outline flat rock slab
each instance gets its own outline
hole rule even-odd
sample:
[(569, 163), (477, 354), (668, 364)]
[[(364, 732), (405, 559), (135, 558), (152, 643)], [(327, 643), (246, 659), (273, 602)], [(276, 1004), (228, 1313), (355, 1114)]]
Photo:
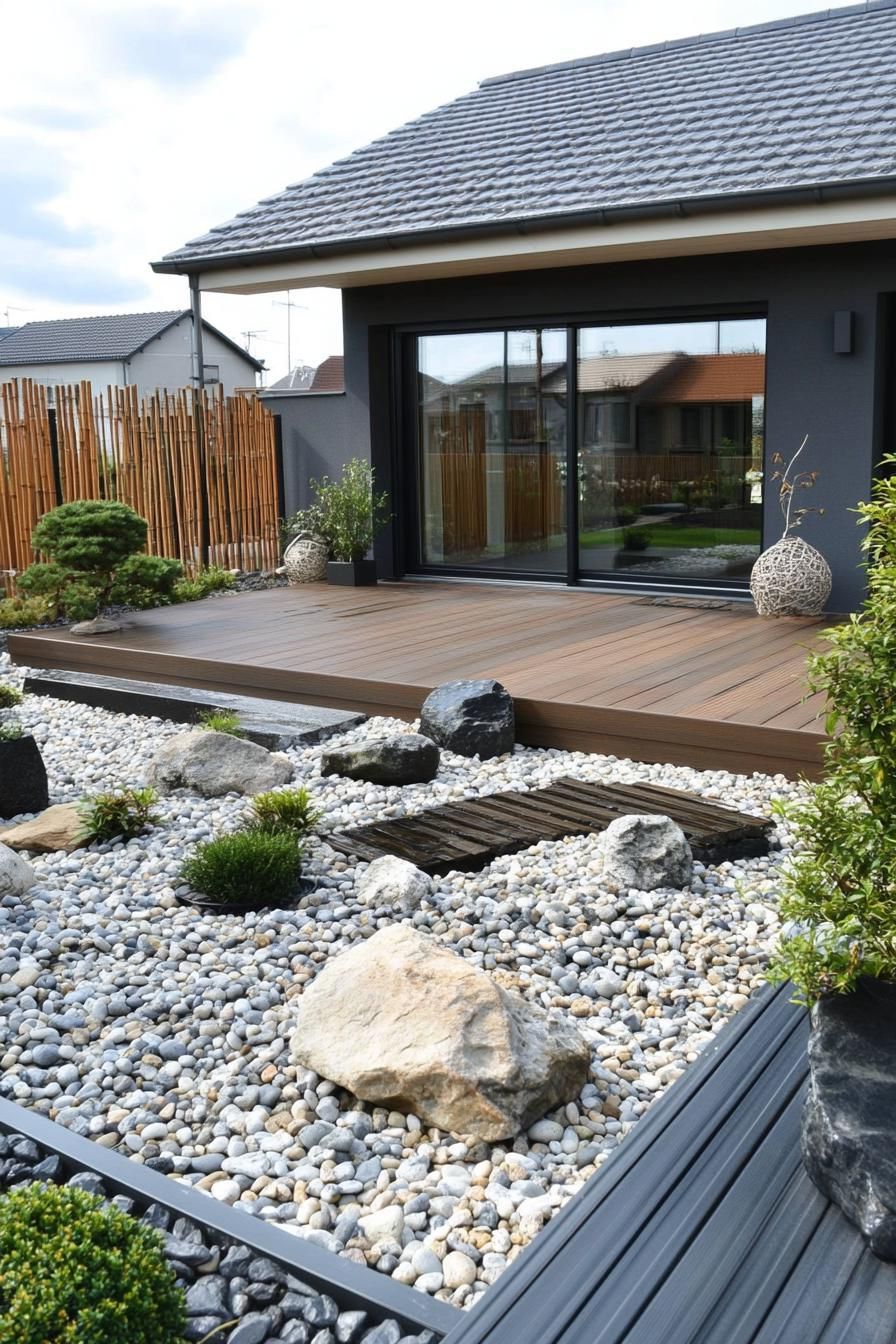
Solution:
[(711, 804), (696, 795), (651, 785), (599, 785), (564, 777), (544, 789), (499, 793), (461, 803), (443, 805), (414, 815), (321, 836), (340, 853), (371, 861), (389, 853), (403, 858), (430, 875), (441, 875), (454, 870), (475, 872), (499, 855), (515, 852), (545, 840), (605, 830), (616, 818), (633, 814), (649, 814), (671, 818), (683, 831), (694, 857), (704, 863), (768, 853), (772, 821)]
[(877, 987), (864, 982), (852, 993), (825, 997), (813, 1007), (809, 1048), (810, 1084), (802, 1122), (802, 1148), (805, 1165), (814, 1182), (860, 1230), (871, 1250), (882, 1259), (896, 1262), (896, 986)]
[(157, 717), (176, 722), (195, 723), (206, 710), (235, 711), (248, 739), (270, 750), (281, 751), (293, 745), (312, 744), (359, 725), (365, 720), (365, 715), (259, 697), (252, 697), (152, 682), (59, 670), (46, 670), (26, 678), (24, 688), (27, 693), (43, 695), (108, 709), (115, 712)]
[(0, 831), (0, 841), (11, 849), (28, 851), (34, 853), (48, 853), (61, 851), (72, 852), (85, 846), (84, 823), (77, 804), (58, 804), (47, 809), (34, 819)]

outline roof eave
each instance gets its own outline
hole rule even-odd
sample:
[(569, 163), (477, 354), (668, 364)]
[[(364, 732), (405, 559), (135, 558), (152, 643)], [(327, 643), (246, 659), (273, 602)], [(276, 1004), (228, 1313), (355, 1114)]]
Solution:
[(414, 231), (333, 240), (321, 243), (203, 254), (185, 259), (162, 259), (150, 264), (155, 273), (197, 275), (204, 270), (326, 258), (330, 256), (362, 254), (367, 251), (398, 250), (418, 245), (491, 237), (521, 235), (542, 230), (602, 226), (631, 221), (694, 216), (704, 214), (744, 211), (771, 206), (801, 206), (896, 192), (896, 173), (887, 176), (736, 193), (709, 194), (685, 199), (596, 208), (583, 211), (443, 226)]

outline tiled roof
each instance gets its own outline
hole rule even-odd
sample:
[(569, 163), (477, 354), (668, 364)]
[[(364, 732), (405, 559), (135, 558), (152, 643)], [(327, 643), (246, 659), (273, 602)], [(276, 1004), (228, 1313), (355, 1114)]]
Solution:
[(763, 396), (765, 389), (765, 356), (760, 353), (700, 355), (687, 357), (653, 399), (661, 403), (703, 403), (748, 401), (754, 396)]
[[(191, 318), (190, 309), (172, 311), (72, 318), (31, 322), (14, 330), (1, 343), (0, 368), (29, 365), (128, 359), (182, 318)], [(204, 331), (213, 333), (239, 354), (258, 371), (265, 367), (243, 348), (204, 319), (202, 325)]]
[[(639, 354), (583, 356), (578, 362), (577, 381), (579, 392), (605, 391), (610, 392), (621, 392), (638, 388), (676, 367), (687, 356), (673, 352)], [(557, 390), (565, 390), (565, 371), (561, 387), (558, 383)]]
[(859, 5), (501, 76), (389, 134), (196, 239), (157, 264), (169, 269), (320, 247), (345, 250), (378, 240), (411, 241), (449, 230), (508, 228), (514, 221), (559, 221), (629, 208), (642, 210), (720, 197), (751, 198), (758, 193), (872, 182), (896, 176), (896, 0), (869, 0)]
[(344, 392), (344, 357), (340, 355), (334, 355), (326, 358), (316, 369), (309, 390), (316, 393), (321, 392)]
[(182, 311), (122, 314), (107, 316), (71, 318), (26, 323), (3, 341), (0, 366), (46, 363), (126, 359), (187, 313)]
[(16, 327), (8, 326), (6, 327), (0, 327), (0, 340), (3, 340), (19, 329)]

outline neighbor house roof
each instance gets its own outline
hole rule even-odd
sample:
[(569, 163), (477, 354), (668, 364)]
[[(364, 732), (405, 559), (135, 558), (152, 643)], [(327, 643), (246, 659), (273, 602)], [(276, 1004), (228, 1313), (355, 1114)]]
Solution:
[[(15, 330), (3, 340), (0, 367), (129, 359), (183, 318), (192, 316), (188, 310), (70, 318), (30, 322)], [(236, 351), (258, 371), (264, 366), (245, 350), (209, 323), (203, 321), (203, 328), (212, 332)]]
[(664, 383), (654, 399), (663, 403), (707, 403), (748, 401), (754, 396), (763, 396), (765, 389), (765, 356), (760, 353), (728, 354), (690, 356), (683, 360), (670, 379)]
[(0, 340), (3, 340), (19, 329), (17, 327), (8, 326), (4, 327), (0, 327)]
[(761, 202), (821, 199), (896, 185), (896, 0), (867, 0), (863, 4), (529, 70), (486, 80), (478, 89), (428, 113), (206, 233), (155, 264), (157, 269), (179, 271), (360, 249), (564, 224)]
[(326, 358), (316, 369), (308, 391), (316, 393), (321, 392), (344, 392), (344, 357), (340, 355), (334, 355)]

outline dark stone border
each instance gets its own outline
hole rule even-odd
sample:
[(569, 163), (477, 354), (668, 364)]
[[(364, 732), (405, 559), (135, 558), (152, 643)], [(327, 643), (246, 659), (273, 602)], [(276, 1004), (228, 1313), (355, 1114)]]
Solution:
[(25, 1107), (0, 1098), (0, 1132), (25, 1135), (43, 1148), (60, 1156), (69, 1175), (84, 1171), (96, 1173), (112, 1193), (128, 1196), (140, 1205), (156, 1204), (249, 1249), (257, 1255), (273, 1261), (314, 1288), (335, 1298), (344, 1309), (360, 1309), (369, 1312), (373, 1324), (386, 1317), (394, 1318), (411, 1335), (429, 1329), (440, 1338), (449, 1333), (462, 1317), (461, 1310), (401, 1284), (372, 1269), (362, 1267), (303, 1239), (293, 1236), (249, 1213), (242, 1214), (214, 1199), (116, 1152), (104, 1148)]

